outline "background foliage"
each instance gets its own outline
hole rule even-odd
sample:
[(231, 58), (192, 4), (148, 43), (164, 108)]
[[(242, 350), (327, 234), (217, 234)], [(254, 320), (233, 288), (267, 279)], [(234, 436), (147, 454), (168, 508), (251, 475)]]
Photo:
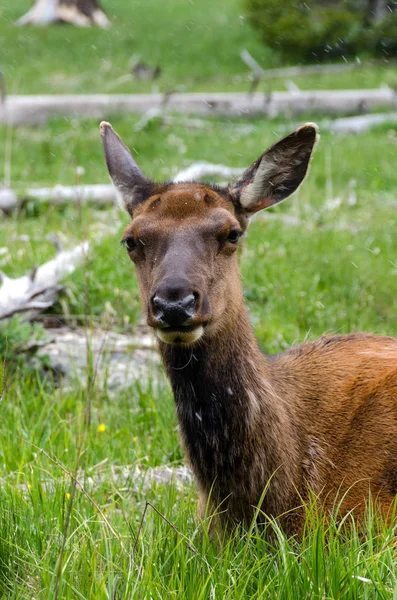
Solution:
[[(241, 49), (247, 49), (263, 68), (268, 69), (277, 66), (280, 56), (271, 39), (264, 45), (261, 40), (261, 34), (255, 25), (261, 23), (261, 14), (249, 21), (246, 0), (202, 0), (198, 3), (190, 0), (175, 0), (164, 2), (156, 0), (102, 0), (102, 5), (112, 22), (111, 28), (106, 30), (71, 27), (16, 27), (12, 24), (30, 7), (30, 0), (3, 0), (0, 4), (0, 68), (4, 73), (9, 94), (93, 93), (132, 93), (182, 91), (248, 91), (251, 72), (240, 58)], [(294, 83), (301, 89), (340, 89), (377, 87), (382, 84), (397, 85), (397, 64), (385, 60), (380, 66), (362, 65), (354, 73), (322, 74), (294, 78)], [(137, 78), (132, 75), (131, 66), (138, 60), (142, 61), (150, 68), (161, 67), (160, 76), (154, 80)], [(259, 90), (285, 90), (285, 76), (260, 83)], [(302, 62), (299, 53), (294, 51), (289, 60), (293, 65)], [(287, 6), (289, 1), (272, 4), (273, 0), (269, 0), (269, 9)], [(301, 27), (299, 35), (305, 36), (306, 31)], [(349, 56), (347, 60), (354, 61), (355, 56)]]
[[(274, 522), (270, 539), (259, 529), (240, 530), (222, 546), (209, 542), (206, 525), (196, 519), (196, 492), (193, 485), (160, 485), (148, 479), (149, 468), (184, 465), (171, 389), (161, 373), (115, 392), (100, 384), (92, 360), (84, 380), (59, 381), (23, 353), (18, 359), (11, 350), (42, 339), (43, 329), (17, 320), (2, 328), (0, 351), (0, 599), (11, 600), (52, 600), (191, 599), (195, 600), (298, 599), (388, 600), (397, 597), (394, 522), (384, 523), (369, 506), (368, 517), (359, 530), (351, 520), (321, 519), (312, 505), (307, 506), (307, 527), (302, 540), (287, 539)], [(391, 122), (356, 136), (330, 134), (326, 114), (319, 119), (321, 137), (307, 180), (291, 200), (253, 219), (240, 251), (242, 279), (251, 321), (262, 350), (271, 353), (322, 334), (364, 330), (397, 336), (397, 171), (397, 131)], [(168, 0), (102, 0), (113, 24), (109, 30), (67, 28), (15, 28), (12, 22), (28, 9), (30, 0), (5, 0), (0, 9), (0, 65), (11, 93), (147, 92), (171, 89), (248, 91), (249, 74), (238, 53), (246, 47), (264, 67), (275, 66), (278, 58), (246, 20), (243, 3), (238, 0)], [(130, 218), (113, 206), (57, 206), (28, 200), (21, 211), (0, 219), (0, 268), (9, 277), (22, 275), (55, 255), (51, 238), (55, 236), (68, 248), (88, 238), (92, 249), (84, 266), (65, 279), (65, 288), (51, 318), (74, 327), (85, 323), (86, 348), (89, 355), (92, 329), (133, 333), (142, 317), (134, 269), (119, 241)], [(159, 118), (143, 126), (140, 115), (106, 116), (132, 149), (145, 174), (164, 181), (197, 159), (246, 168), (263, 150), (312, 115), (279, 119), (203, 119), (194, 127), (178, 115), (172, 124)], [(108, 182), (96, 119), (57, 118), (40, 127), (0, 127), (0, 177), (8, 169), (12, 187), (21, 194), (27, 187), (77, 183)], [(348, 73), (300, 76), (293, 80), (302, 89), (392, 86), (397, 70), (391, 62), (365, 66)], [(157, 81), (139, 81), (128, 74), (132, 55), (139, 54), (151, 66), (160, 64), (163, 72)], [(261, 90), (285, 89), (285, 77), (261, 84)], [(149, 507), (137, 537), (148, 500), (168, 521)]]
[[(371, 0), (310, 0), (304, 2), (293, 0), (246, 0), (247, 10), (251, 24), (258, 30), (266, 46), (270, 47), (284, 59), (288, 61), (298, 61), (313, 62), (326, 61), (336, 57), (343, 57), (347, 60), (352, 60), (357, 54), (373, 57), (392, 58), (397, 56), (397, 6), (394, 1), (378, 0), (378, 2)], [(380, 5), (381, 13), (377, 18), (374, 13), (376, 5)]]

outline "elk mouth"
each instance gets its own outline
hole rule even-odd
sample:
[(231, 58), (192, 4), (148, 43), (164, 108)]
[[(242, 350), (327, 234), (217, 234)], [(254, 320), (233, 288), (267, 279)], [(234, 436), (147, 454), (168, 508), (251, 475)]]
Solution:
[(160, 340), (171, 345), (176, 344), (191, 345), (200, 339), (204, 332), (204, 328), (202, 324), (198, 324), (194, 325), (190, 325), (177, 327), (164, 327), (155, 329), (155, 333)]

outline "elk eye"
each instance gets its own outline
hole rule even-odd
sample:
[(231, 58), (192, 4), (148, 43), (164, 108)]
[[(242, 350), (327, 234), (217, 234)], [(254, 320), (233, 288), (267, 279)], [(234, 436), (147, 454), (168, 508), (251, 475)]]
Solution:
[(137, 245), (134, 238), (131, 236), (124, 238), (121, 243), (124, 245), (128, 252), (130, 252), (136, 249), (137, 247)]
[(232, 230), (229, 234), (227, 240), (230, 243), (235, 244), (237, 243), (239, 239), (241, 234), (240, 233), (238, 230)]

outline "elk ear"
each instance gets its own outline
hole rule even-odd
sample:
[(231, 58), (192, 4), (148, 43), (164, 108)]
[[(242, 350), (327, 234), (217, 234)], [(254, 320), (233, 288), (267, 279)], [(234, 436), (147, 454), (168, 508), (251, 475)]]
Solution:
[(274, 205), (282, 201), (292, 194), (300, 186), (306, 175), (310, 159), (315, 143), (319, 137), (317, 124), (307, 123), (271, 147), (254, 162), (243, 174), (240, 178), (229, 186), (229, 191), (239, 210), (249, 214)]
[(142, 202), (154, 193), (155, 184), (146, 178), (138, 166), (127, 147), (109, 123), (103, 121), (100, 125), (100, 132), (103, 144), (105, 157), (110, 177), (117, 191), (121, 201), (122, 208), (128, 211), (132, 217), (135, 208)]

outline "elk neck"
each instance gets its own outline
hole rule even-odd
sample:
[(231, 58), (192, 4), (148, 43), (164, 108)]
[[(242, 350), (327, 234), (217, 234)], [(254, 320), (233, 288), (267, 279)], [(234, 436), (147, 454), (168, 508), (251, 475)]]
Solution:
[[(236, 490), (255, 504), (258, 499), (258, 489), (263, 489), (271, 477), (279, 502), (283, 492), (278, 489), (277, 480), (285, 475), (291, 462), (288, 447), (283, 441), (284, 436), (290, 433), (291, 423), (283, 403), (274, 391), (271, 381), (271, 360), (261, 353), (249, 322), (245, 307), (241, 297), (241, 304), (234, 318), (230, 318), (228, 328), (218, 332), (216, 336), (204, 336), (200, 342), (191, 348), (172, 346), (160, 343), (160, 350), (173, 390), (183, 440), (193, 469), (202, 489), (207, 492), (216, 480), (216, 488), (224, 499), (230, 492), (236, 496)], [(271, 495), (267, 495), (271, 506)], [(252, 475), (248, 480), (247, 471)]]

